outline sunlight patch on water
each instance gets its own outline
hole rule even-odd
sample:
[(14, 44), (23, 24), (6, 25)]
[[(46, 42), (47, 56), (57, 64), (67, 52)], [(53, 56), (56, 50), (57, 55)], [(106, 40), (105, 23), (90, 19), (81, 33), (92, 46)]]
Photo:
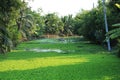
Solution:
[(66, 53), (79, 52), (81, 50), (67, 50), (55, 49), (43, 49), (35, 48), (33, 49), (25, 49), (25, 51), (29, 51), (40, 52), (44, 53), (45, 52), (53, 52), (62, 53)]
[(42, 52), (55, 52), (59, 53), (64, 52), (62, 50), (58, 49), (39, 49), (35, 48), (37, 49), (30, 49), (29, 51)]
[(74, 57), (66, 56), (68, 57), (64, 56), (63, 57), (61, 56), (59, 57), (53, 57), (39, 58), (35, 58), (23, 60), (9, 60), (1, 61), (0, 64), (0, 72), (8, 71), (19, 70), (26, 70), (40, 68), (52, 66), (54, 67), (54, 66), (69, 65), (79, 64), (82, 63), (90, 61), (89, 60), (85, 58), (75, 57)]
[(71, 39), (59, 38), (57, 39), (46, 39), (36, 40), (36, 42), (45, 43), (64, 43), (62, 44), (71, 43), (75, 43), (76, 41)]

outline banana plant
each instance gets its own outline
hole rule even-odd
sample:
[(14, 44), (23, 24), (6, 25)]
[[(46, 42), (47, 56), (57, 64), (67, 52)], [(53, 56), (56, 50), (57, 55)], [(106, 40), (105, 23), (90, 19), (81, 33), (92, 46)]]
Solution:
[(119, 38), (120, 36), (120, 23), (115, 24), (111, 25), (116, 28), (112, 30), (107, 33), (106, 36), (110, 36), (108, 37), (112, 39)]
[(116, 28), (112, 30), (107, 33), (106, 36), (107, 36), (112, 39), (117, 39), (118, 41), (118, 57), (120, 57), (120, 23), (115, 24), (111, 25)]
[(115, 6), (120, 9), (120, 4), (116, 3)]

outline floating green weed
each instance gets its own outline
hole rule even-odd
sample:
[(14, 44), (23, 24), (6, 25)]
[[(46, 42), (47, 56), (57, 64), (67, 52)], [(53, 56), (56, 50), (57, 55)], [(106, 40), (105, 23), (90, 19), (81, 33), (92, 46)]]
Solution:
[[(93, 44), (91, 44), (87, 41), (82, 41), (74, 43), (54, 43), (48, 42), (49, 40), (54, 41), (58, 41), (54, 39), (48, 39), (45, 41), (38, 40), (27, 42), (25, 42), (19, 45), (16, 49), (9, 53), (5, 55), (0, 55), (0, 80), (120, 80), (120, 59), (118, 58), (114, 55), (107, 51), (104, 47)], [(59, 49), (67, 52), (63, 53), (51, 52), (46, 52), (44, 53), (42, 52), (26, 51), (26, 49), (33, 49), (31, 48), (48, 49)], [(70, 51), (74, 50), (76, 51), (70, 52)]]

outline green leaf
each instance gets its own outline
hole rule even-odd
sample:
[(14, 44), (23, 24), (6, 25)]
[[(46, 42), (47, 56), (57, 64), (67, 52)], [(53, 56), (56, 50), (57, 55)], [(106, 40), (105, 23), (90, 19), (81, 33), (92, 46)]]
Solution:
[(118, 23), (116, 24), (111, 25), (114, 27), (120, 27), (120, 23)]
[(117, 3), (114, 5), (120, 9), (120, 4)]

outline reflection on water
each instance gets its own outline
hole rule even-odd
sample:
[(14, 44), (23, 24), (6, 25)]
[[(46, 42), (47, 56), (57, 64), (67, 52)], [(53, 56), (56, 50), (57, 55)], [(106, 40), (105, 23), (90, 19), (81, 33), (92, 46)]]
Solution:
[(59, 53), (64, 52), (62, 50), (58, 49), (39, 49), (35, 48), (37, 49), (29, 49), (29, 51), (42, 52), (55, 52)]
[(55, 49), (40, 49), (38, 48), (28, 49), (29, 48), (25, 49), (25, 51), (29, 51), (40, 52), (51, 52), (64, 53), (69, 53), (76, 52), (80, 52), (80, 50), (67, 50)]

